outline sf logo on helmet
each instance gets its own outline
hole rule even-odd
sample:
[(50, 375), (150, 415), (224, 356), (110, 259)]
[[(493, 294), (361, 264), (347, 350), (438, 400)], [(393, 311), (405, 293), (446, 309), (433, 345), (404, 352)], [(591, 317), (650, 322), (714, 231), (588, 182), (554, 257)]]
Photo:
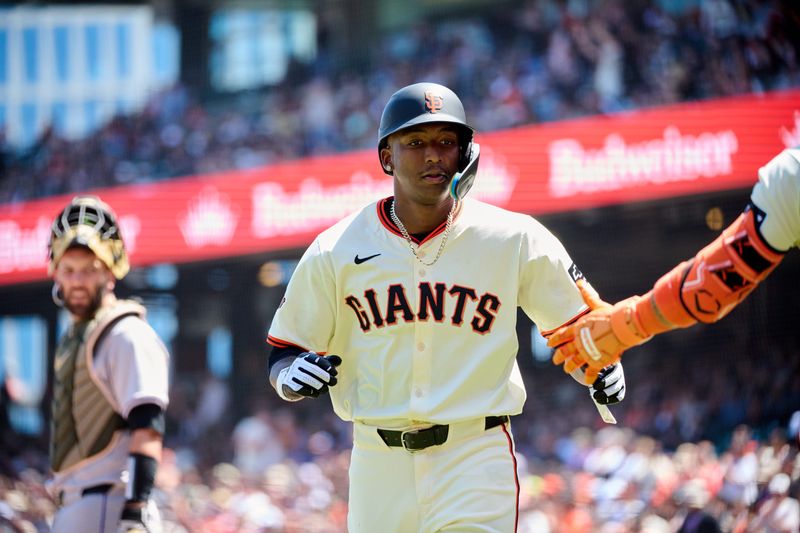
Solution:
[(443, 97), (438, 93), (431, 91), (426, 91), (424, 94), (425, 99), (425, 103), (427, 110), (431, 113), (436, 113), (442, 109), (443, 105)]

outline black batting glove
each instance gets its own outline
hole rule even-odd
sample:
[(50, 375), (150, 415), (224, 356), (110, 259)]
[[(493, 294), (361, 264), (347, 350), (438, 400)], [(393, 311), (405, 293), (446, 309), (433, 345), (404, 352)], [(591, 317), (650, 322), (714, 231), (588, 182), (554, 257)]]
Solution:
[(621, 363), (616, 363), (602, 369), (597, 378), (592, 384), (589, 389), (591, 395), (598, 404), (605, 405), (610, 405), (618, 403), (624, 399), (626, 390), (624, 371)]
[(279, 395), (284, 399), (294, 401), (307, 397), (316, 398), (327, 393), (329, 388), (337, 384), (337, 367), (343, 360), (337, 355), (321, 356), (313, 352), (303, 352), (289, 366), (280, 371), (276, 382)]

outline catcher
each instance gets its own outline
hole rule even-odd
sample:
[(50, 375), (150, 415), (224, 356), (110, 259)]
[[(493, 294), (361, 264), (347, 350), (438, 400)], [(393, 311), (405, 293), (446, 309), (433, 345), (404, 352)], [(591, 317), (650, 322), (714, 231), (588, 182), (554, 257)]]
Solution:
[[(589, 383), (602, 368), (619, 360), (625, 350), (648, 341), (655, 335), (674, 329), (689, 327), (699, 322), (710, 323), (720, 320), (749, 295), (779, 264), (788, 250), (800, 244), (800, 146), (783, 151), (759, 170), (759, 178), (753, 189), (750, 202), (739, 217), (715, 240), (697, 253), (695, 257), (680, 264), (658, 280), (653, 288), (642, 297), (634, 296), (611, 306), (599, 306), (569, 325), (559, 329), (549, 338), (548, 345), (556, 348), (553, 358), (555, 364), (563, 364), (566, 372), (586, 366), (586, 378)], [(583, 297), (589, 301), (594, 297), (585, 293)]]
[(109, 206), (93, 196), (80, 196), (73, 199), (54, 220), (49, 243), (50, 255), (49, 272), (54, 279), (53, 300), (69, 312), (71, 324), (58, 345), (54, 362), (50, 457), (53, 476), (47, 486), (59, 505), (52, 528), (53, 533), (93, 533), (139, 531), (152, 533), (161, 531), (159, 513), (150, 497), (161, 452), (165, 410), (168, 402), (168, 351), (144, 319), (145, 309), (134, 301), (118, 300), (114, 293), (115, 283), (128, 273), (129, 263), (117, 220)]

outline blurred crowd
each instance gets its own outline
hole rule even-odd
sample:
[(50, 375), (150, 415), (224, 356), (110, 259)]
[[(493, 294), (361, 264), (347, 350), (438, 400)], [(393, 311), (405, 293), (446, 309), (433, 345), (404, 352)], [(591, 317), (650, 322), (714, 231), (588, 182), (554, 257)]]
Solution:
[(179, 85), (152, 97), (141, 113), (117, 117), (83, 140), (67, 141), (50, 129), (31, 147), (19, 153), (0, 143), (0, 202), (11, 202), (99, 187), (248, 168), (302, 157), (374, 147), (382, 105), (397, 88), (420, 80), (437, 81), (453, 88), (464, 102), (471, 123), (480, 131), (679, 102), (780, 89), (800, 85), (800, 20), (793, 2), (785, 0), (578, 0), (574, 1), (538, 0), (470, 16), (440, 18), (384, 34), (379, 42), (363, 44), (366, 58), (356, 70), (324, 48), (311, 65), (296, 65), (282, 84), (214, 100), (198, 98), (189, 88)]
[[(529, 394), (524, 413), (512, 419), (521, 485), (520, 532), (553, 533), (767, 532), (797, 532), (800, 527), (800, 393), (798, 345), (778, 341), (755, 357), (739, 355), (725, 367), (726, 354), (710, 353), (699, 362), (694, 354), (668, 350), (672, 358), (652, 358), (643, 353), (626, 359), (628, 397), (612, 409), (620, 425), (603, 425), (585, 389), (549, 363), (534, 368), (522, 365)], [(173, 381), (165, 443), (167, 448), (158, 475), (158, 499), (171, 533), (295, 532), (342, 533), (346, 530), (349, 452), (352, 444), (350, 425), (336, 418), (326, 400), (285, 404), (265, 385), (251, 391), (242, 416), (233, 418), (232, 383), (212, 376), (180, 375)], [(4, 435), (0, 477), (0, 532), (46, 532), (55, 509), (43, 486), (47, 464), (43, 442), (27, 442)]]
[[(795, 420), (791, 439), (784, 428), (775, 428), (766, 441), (755, 441), (748, 425), (737, 426), (728, 445), (718, 451), (711, 442), (684, 443), (669, 452), (657, 440), (628, 428), (608, 426), (595, 431), (582, 426), (556, 439), (557, 457), (549, 459), (518, 453), (520, 488), (520, 533), (669, 533), (679, 531), (773, 532), (794, 533), (800, 528), (800, 504), (797, 499), (800, 480), (800, 458), (796, 431), (800, 420)], [(239, 422), (233, 435), (234, 459), (201, 470), (179, 449), (166, 448), (157, 479), (157, 497), (166, 526), (165, 533), (201, 532), (206, 533), (345, 533), (346, 527), (349, 448), (326, 430), (308, 431), (293, 416), (264, 410)], [(14, 476), (0, 475), (0, 532), (46, 532), (55, 507), (45, 492), (38, 456), (30, 455), (15, 462), (20, 471)]]

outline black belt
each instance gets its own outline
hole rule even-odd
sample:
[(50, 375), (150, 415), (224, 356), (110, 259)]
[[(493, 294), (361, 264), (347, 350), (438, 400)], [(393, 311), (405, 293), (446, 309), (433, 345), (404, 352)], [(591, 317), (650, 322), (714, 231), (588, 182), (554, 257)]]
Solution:
[[(113, 488), (113, 484), (108, 483), (106, 484), (101, 484), (84, 488), (81, 492), (81, 496), (85, 496), (93, 494), (106, 494)], [(59, 505), (63, 505), (64, 497), (64, 491), (60, 491), (57, 498)]]
[[(379, 435), (387, 446), (394, 447), (402, 447), (410, 451), (417, 451), (425, 449), (431, 446), (440, 445), (445, 443), (448, 437), (449, 429), (449, 425), (435, 425), (425, 429), (404, 431), (383, 429), (376, 429)], [(509, 421), (509, 416), (489, 416), (485, 418), (485, 430), (491, 429)]]

